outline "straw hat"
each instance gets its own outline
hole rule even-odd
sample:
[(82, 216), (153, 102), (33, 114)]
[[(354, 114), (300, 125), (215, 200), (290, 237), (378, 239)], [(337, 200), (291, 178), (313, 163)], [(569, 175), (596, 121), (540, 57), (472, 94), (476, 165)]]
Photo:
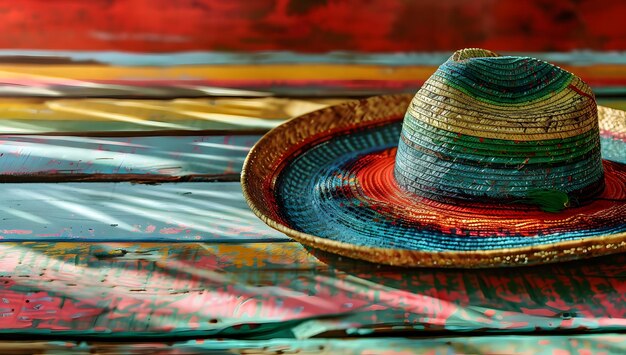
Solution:
[[(467, 268), (526, 265), (569, 260), (626, 251), (626, 164), (626, 113), (597, 106), (592, 91), (580, 78), (553, 65), (533, 58), (501, 56), (482, 49), (466, 49), (457, 52), (431, 76), (413, 98), (401, 95), (381, 96), (330, 107), (295, 118), (274, 129), (261, 139), (248, 155), (242, 174), (244, 195), (254, 213), (270, 226), (307, 245), (349, 257), (385, 264), (407, 266), (463, 267)], [(601, 159), (599, 118), (605, 133), (617, 136), (622, 163)]]

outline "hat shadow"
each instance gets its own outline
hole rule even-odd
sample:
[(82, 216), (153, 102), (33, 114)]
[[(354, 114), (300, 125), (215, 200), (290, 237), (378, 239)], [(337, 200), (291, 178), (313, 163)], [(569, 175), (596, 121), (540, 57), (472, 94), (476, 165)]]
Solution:
[[(380, 265), (337, 255), (307, 246), (307, 251), (337, 274), (338, 278), (347, 279), (360, 284), (364, 281), (372, 289), (392, 295), (408, 296), (426, 303), (429, 308), (437, 309), (450, 306), (457, 311), (457, 323), (477, 329), (500, 329), (505, 326), (522, 331), (535, 331), (543, 329), (602, 329), (615, 326), (626, 319), (626, 281), (626, 253), (603, 256), (583, 260), (531, 266), (475, 269), (445, 268), (410, 268)], [(521, 324), (519, 329), (511, 324)], [(612, 326), (606, 320), (616, 323)], [(415, 304), (406, 305), (415, 308)]]
[(337, 270), (348, 273), (374, 271), (394, 272), (403, 273), (413, 273), (423, 271), (442, 273), (455, 273), (491, 274), (498, 273), (508, 274), (513, 270), (517, 272), (523, 272), (528, 275), (545, 273), (547, 271), (551, 272), (562, 269), (566, 269), (572, 272), (583, 272), (593, 269), (599, 270), (609, 268), (613, 269), (623, 264), (623, 269), (624, 275), (626, 278), (626, 253), (622, 253), (600, 256), (577, 260), (535, 265), (507, 267), (465, 268), (460, 268), (448, 267), (444, 268), (430, 267), (409, 267), (385, 265), (352, 258), (329, 252), (313, 247), (304, 245), (304, 249), (321, 262)]

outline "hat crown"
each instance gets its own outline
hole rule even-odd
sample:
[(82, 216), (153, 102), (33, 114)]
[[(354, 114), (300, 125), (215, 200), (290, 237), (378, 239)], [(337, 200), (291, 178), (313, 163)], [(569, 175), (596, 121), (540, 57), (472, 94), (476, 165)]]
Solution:
[(525, 57), (501, 56), (483, 49), (465, 49), (456, 52), (427, 80), (415, 96), (406, 113), (397, 152), (394, 177), (401, 188), (417, 195), (444, 202), (528, 202), (538, 193), (562, 193), (566, 198), (581, 201), (594, 196), (602, 190), (604, 181), (600, 150), (596, 102), (591, 89), (578, 77), (558, 67), (537, 59)]

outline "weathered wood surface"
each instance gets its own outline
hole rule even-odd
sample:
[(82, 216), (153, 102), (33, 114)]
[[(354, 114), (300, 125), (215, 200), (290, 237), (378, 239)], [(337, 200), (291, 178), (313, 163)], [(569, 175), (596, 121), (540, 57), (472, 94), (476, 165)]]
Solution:
[(6, 241), (62, 240), (67, 241), (204, 241), (217, 242), (288, 240), (286, 236), (267, 227), (251, 212), (242, 195), (239, 182), (217, 183), (170, 183), (159, 185), (120, 183), (64, 183), (60, 184), (32, 183), (10, 183), (0, 184), (0, 195), (3, 201), (0, 211), (0, 239)]
[[(622, 334), (555, 336), (557, 332), (626, 331), (624, 255), (558, 265), (504, 270), (409, 270), (380, 267), (306, 249), (263, 225), (247, 208), (237, 183), (201, 183), (134, 185), (128, 183), (0, 184), (0, 237), (0, 333), (6, 340), (19, 336), (57, 340), (52, 342), (0, 343), (0, 352), (9, 353), (163, 353), (310, 353), (401, 354), (428, 347), (434, 352), (624, 353)], [(170, 177), (204, 174), (236, 177), (252, 134), (262, 133), (288, 118), (329, 104), (269, 98), (253, 101), (239, 99), (150, 101), (66, 100), (71, 97), (172, 98), (219, 95), (263, 97), (278, 93), (290, 96), (333, 96), (415, 91), (449, 53), (461, 47), (474, 46), (537, 54), (581, 76), (600, 94), (626, 93), (625, 30), (616, 27), (625, 4), (612, 0), (599, 6), (591, 1), (529, 2), (480, 1), (455, 4), (432, 0), (414, 2), (377, 0), (364, 6), (362, 2), (292, 1), (223, 2), (213, 1), (49, 1), (25, 0), (18, 5), (0, 0), (2, 39), (0, 57), (0, 95), (51, 98), (47, 100), (0, 101), (0, 175), (15, 177), (59, 177), (63, 174), (145, 179), (148, 174)], [(604, 156), (623, 160), (623, 137), (604, 136)], [(316, 340), (312, 338), (389, 336), (449, 336), (421, 339)], [(102, 344), (93, 340), (139, 340), (156, 343)], [(469, 332), (491, 336), (449, 338)], [(507, 335), (515, 332), (535, 335), (522, 339)], [(450, 32), (451, 22), (464, 28)], [(247, 340), (222, 340), (218, 338), (243, 337)], [(27, 53), (32, 47), (45, 52)]]
[(222, 178), (226, 175), (235, 175), (237, 181), (244, 160), (249, 150), (261, 135), (172, 136), (140, 137), (91, 137), (69, 136), (24, 136), (0, 136), (0, 182), (29, 182), (41, 180), (47, 177), (57, 181), (112, 179), (119, 180), (129, 179), (138, 180), (174, 180), (178, 177), (192, 176), (198, 179)]
[[(496, 270), (414, 270), (387, 268), (338, 257), (305, 248), (266, 226), (249, 211), (237, 182), (198, 182), (154, 185), (122, 183), (0, 183), (0, 237), (0, 334), (9, 339), (16, 336), (77, 339), (160, 340), (165, 336), (177, 339), (243, 337), (242, 347), (209, 339), (198, 344), (214, 344), (203, 350), (224, 353), (217, 343), (238, 351), (314, 351), (318, 343), (300, 343), (313, 337), (428, 336), (499, 333), (609, 332), (626, 331), (626, 284), (624, 280), (626, 255), (542, 267)], [(193, 141), (201, 136), (97, 137), (48, 134), (4, 136), (0, 149), (6, 149), (10, 158), (3, 161), (7, 174), (24, 158), (22, 166), (37, 169), (30, 161), (61, 160), (65, 165), (91, 159), (96, 143), (114, 145), (121, 170), (167, 157), (157, 152), (168, 150), (194, 154)], [(100, 113), (132, 115), (128, 108), (138, 108), (139, 117), (156, 122), (181, 123), (176, 115), (189, 101), (156, 102), (97, 100), (63, 100), (64, 107), (78, 108), (68, 123), (118, 122)], [(246, 115), (245, 110), (274, 125), (297, 113), (326, 104), (322, 102), (306, 103), (270, 98), (259, 100), (230, 99), (216, 106), (231, 118)], [(555, 340), (554, 349), (581, 347), (602, 352), (609, 339), (577, 341), (577, 336)], [(377, 348), (368, 341), (330, 344), (328, 352), (342, 351), (367, 354)], [(49, 105), (45, 101), (35, 101), (29, 114), (27, 101), (15, 106), (16, 122), (29, 123), (40, 114), (39, 105)], [(526, 342), (503, 342), (502, 351), (531, 351), (549, 348), (536, 337)], [(603, 153), (614, 159), (623, 159), (623, 137), (604, 136)], [(453, 340), (429, 340), (438, 349), (487, 349), (487, 342), (464, 348)], [(224, 159), (237, 174), (245, 148), (230, 157), (228, 148), (215, 155)], [(124, 352), (136, 345), (116, 348), (65, 344), (70, 350)], [(182, 349), (160, 343), (164, 353), (199, 349), (188, 342)], [(61, 120), (68, 111), (43, 110), (49, 121)], [(177, 107), (158, 119), (150, 116), (153, 107)], [(279, 350), (276, 342), (250, 339), (296, 338)], [(205, 161), (189, 160), (186, 168), (173, 174), (195, 171), (194, 165)], [(235, 135), (233, 146), (250, 146), (236, 141), (247, 136)], [(149, 147), (128, 151), (127, 143)], [(613, 338), (617, 345), (611, 349), (619, 351), (623, 340)], [(380, 349), (397, 351), (380, 342)], [(236, 125), (247, 119), (223, 122)], [(208, 150), (193, 159), (211, 155)], [(91, 110), (99, 113), (93, 116), (83, 115)], [(163, 133), (160, 127), (146, 132)], [(227, 137), (213, 135), (205, 139), (215, 139)], [(114, 123), (108, 128), (119, 133)], [(198, 103), (205, 108), (210, 100)], [(181, 133), (195, 134), (188, 128)], [(4, 108), (12, 108), (10, 99)]]
[(568, 331), (626, 331), (626, 255), (622, 254), (582, 261), (536, 267), (478, 270), (400, 269), (379, 266), (343, 258), (313, 250), (308, 253), (299, 243), (195, 243), (173, 244), (138, 243), (46, 243), (0, 243), (0, 310), (2, 314), (0, 333), (7, 334), (100, 337), (113, 340), (125, 337), (247, 337), (266, 339), (281, 337), (295, 338), (387, 335), (394, 334), (421, 336), (472, 332), (487, 333), (524, 333)]
[(504, 336), (418, 338), (334, 339), (307, 339), (303, 340), (285, 339), (263, 340), (240, 340), (224, 339), (220, 340), (202, 339), (166, 343), (148, 342), (137, 343), (53, 341), (17, 342), (0, 342), (0, 351), (16, 355), (91, 354), (100, 355), (123, 354), (146, 355), (183, 354), (187, 355), (204, 354), (212, 355), (245, 354), (272, 355), (284, 354), (359, 355), (400, 355), (423, 354), (439, 355), (458, 354), (501, 354), (516, 355), (593, 354), (602, 355), (626, 353), (626, 334), (588, 334), (588, 335), (524, 336)]

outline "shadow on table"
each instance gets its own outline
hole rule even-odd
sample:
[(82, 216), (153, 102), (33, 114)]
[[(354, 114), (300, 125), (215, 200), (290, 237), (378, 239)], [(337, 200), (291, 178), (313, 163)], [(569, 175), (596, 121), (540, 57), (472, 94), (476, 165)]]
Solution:
[[(390, 293), (404, 300), (398, 304), (426, 303), (427, 313), (439, 314), (448, 312), (447, 316), (442, 317), (446, 322), (446, 329), (454, 328), (454, 324), (463, 323), (499, 330), (516, 329), (527, 331), (578, 329), (583, 330), (607, 330), (624, 329), (626, 322), (626, 254), (618, 254), (584, 260), (536, 266), (508, 268), (468, 269), (406, 268), (380, 265), (344, 257), (313, 248), (306, 248), (312, 255), (338, 272), (350, 275), (356, 283), (366, 283), (373, 292)], [(422, 297), (418, 301), (415, 296)]]

